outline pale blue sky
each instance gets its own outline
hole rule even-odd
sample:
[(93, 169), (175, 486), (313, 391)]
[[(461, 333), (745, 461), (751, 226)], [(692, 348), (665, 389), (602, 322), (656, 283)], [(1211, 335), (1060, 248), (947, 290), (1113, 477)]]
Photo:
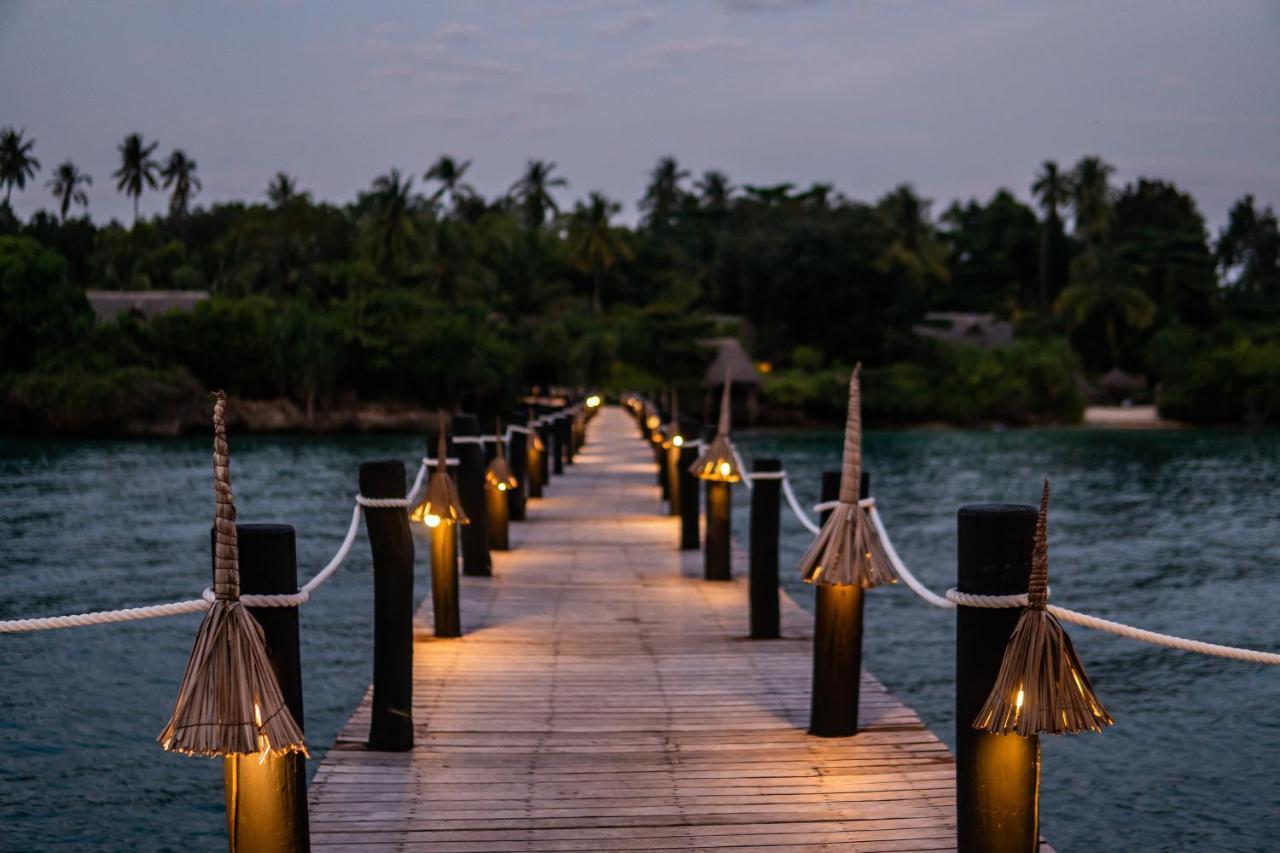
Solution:
[[(160, 154), (179, 146), (198, 161), (204, 188), (198, 202), (260, 197), (272, 173), (284, 168), (320, 198), (344, 202), (393, 165), (420, 175), (442, 151), (475, 161), (468, 178), (486, 195), (505, 191), (529, 157), (551, 158), (570, 181), (566, 201), (598, 188), (634, 209), (654, 160), (669, 152), (694, 173), (719, 167), (738, 184), (828, 181), (853, 198), (871, 198), (906, 180), (938, 203), (1009, 187), (1025, 197), (1034, 170), (1047, 157), (1068, 165), (1085, 153), (1098, 153), (1117, 166), (1121, 181), (1144, 175), (1171, 178), (1194, 193), (1211, 224), (1221, 222), (1230, 203), (1245, 191), (1280, 207), (1280, 3), (1275, 0), (1161, 0), (1028, 2), (976, 0), (442, 0), (434, 2), (0, 2), (0, 124), (27, 128), (45, 169), (14, 202), (21, 215), (53, 203), (43, 185), (52, 166), (69, 156), (94, 176), (90, 208), (96, 218), (129, 217), (130, 206), (111, 181), (121, 137), (135, 130), (160, 143)], [(163, 210), (162, 196), (144, 196), (144, 211)]]

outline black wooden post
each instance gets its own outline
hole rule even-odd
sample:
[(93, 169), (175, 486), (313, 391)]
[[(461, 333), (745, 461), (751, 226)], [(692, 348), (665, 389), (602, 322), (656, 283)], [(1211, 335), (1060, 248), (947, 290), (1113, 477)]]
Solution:
[(477, 416), (469, 414), (458, 414), (453, 417), (454, 451), (459, 460), (457, 486), (460, 500), (471, 523), (463, 526), (461, 533), (463, 562), (463, 574), (470, 576), (491, 576), (491, 564), (488, 542), (487, 504), (485, 492), (485, 457)]
[(731, 504), (731, 484), (723, 481), (706, 480), (706, 489), (704, 564), (704, 580), (731, 580), (731, 535), (730, 526)]
[(488, 526), (487, 533), (489, 550), (494, 551), (509, 551), (509, 533), (507, 491), (498, 489), (491, 484), (486, 483), (487, 521)]
[[(304, 757), (296, 752), (283, 755), (228, 756), (224, 760), (224, 781), (228, 836), (233, 850), (268, 850), (298, 853), (309, 850), (309, 828)], [(238, 524), (241, 594), (288, 594), (297, 592), (295, 534), (292, 526), (277, 524)], [(287, 706), (301, 729), (304, 725), (304, 716), (297, 607), (268, 608), (247, 608), (262, 628), (270, 661)]]
[[(813, 671), (809, 734), (826, 737), (850, 736), (857, 733), (860, 690), (863, 619), (863, 589), (855, 585), (816, 584)], [(825, 471), (822, 477), (821, 501), (825, 502), (837, 499), (841, 475), (840, 471)], [(860, 484), (860, 497), (866, 497), (869, 490), (869, 475), (863, 471)], [(821, 518), (824, 523), (830, 512), (823, 512)]]
[(566, 452), (565, 442), (563, 436), (562, 425), (564, 418), (562, 409), (556, 409), (549, 416), (549, 432), (552, 439), (552, 474), (561, 475), (564, 471)]
[[(1018, 608), (990, 609), (959, 607), (956, 625), (956, 664), (957, 842), (959, 851), (997, 853), (1032, 853), (1038, 846), (1038, 798), (1040, 752), (1038, 736), (993, 735), (971, 727), (994, 684), (1007, 644), (1022, 611)], [(1027, 505), (987, 504), (961, 507), (958, 514), (958, 591), (972, 594), (1001, 595), (1025, 593), (1028, 587), (1037, 510)]]
[(509, 430), (510, 440), (507, 449), (508, 462), (513, 475), (517, 481), (517, 486), (506, 493), (509, 519), (513, 521), (521, 521), (526, 519), (526, 502), (529, 492), (528, 435), (521, 429), (527, 422), (527, 411), (523, 409), (511, 412), (510, 423), (513, 427)]
[(663, 447), (663, 442), (650, 442), (654, 454), (655, 466), (657, 470), (657, 481), (660, 489), (662, 501), (667, 502), (671, 500), (672, 491), (670, 479), (670, 467), (668, 463), (668, 449)]
[[(750, 604), (750, 637), (757, 639), (779, 638), (780, 633), (779, 574), (779, 544), (781, 493), (781, 479), (762, 478), (754, 480), (750, 498), (749, 600)], [(755, 458), (753, 462), (753, 471), (759, 473), (782, 472), (782, 461), (776, 458)]]
[(685, 445), (681, 447), (678, 459), (679, 489), (683, 498), (680, 503), (681, 521), (680, 550), (697, 550), (700, 546), (699, 520), (700, 516), (700, 491), (698, 478), (689, 471), (691, 467), (698, 459), (698, 447), (694, 441), (686, 441)]
[(437, 638), (455, 638), (461, 636), (458, 570), (458, 543), (457, 524), (452, 521), (441, 520), (430, 532), (431, 538), (430, 550), (432, 577), (432, 593), (434, 633)]
[[(413, 747), (412, 686), (413, 631), (412, 627), (414, 546), (406, 509), (365, 507), (364, 513), (373, 559), (374, 587), (374, 658), (372, 714), (368, 743), (370, 749), (385, 751), (407, 751)], [(362, 463), (359, 472), (360, 494), (370, 498), (404, 498), (406, 490), (404, 463), (397, 459)]]
[(681, 511), (681, 478), (679, 474), (679, 461), (682, 447), (674, 442), (677, 437), (683, 443), (683, 434), (678, 432), (675, 436), (668, 437), (671, 445), (663, 450), (666, 475), (668, 508), (668, 516), (679, 516)]
[(539, 454), (539, 480), (538, 497), (542, 497), (543, 490), (550, 484), (552, 468), (551, 460), (554, 455), (554, 442), (548, 412), (539, 407), (537, 410), (539, 423), (537, 427), (537, 431), (543, 445), (543, 449)]

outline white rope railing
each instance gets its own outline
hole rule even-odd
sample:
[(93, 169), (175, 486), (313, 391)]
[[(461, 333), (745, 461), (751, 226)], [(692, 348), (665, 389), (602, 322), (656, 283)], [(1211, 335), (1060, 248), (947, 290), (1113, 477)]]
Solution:
[(811, 534), (816, 535), (821, 531), (819, 525), (812, 521), (804, 511), (796, 496), (789, 478), (785, 475), (782, 481), (782, 490), (793, 513), (800, 522)]
[[(1195, 653), (1269, 665), (1280, 665), (1280, 653), (1267, 652), (1200, 641), (1152, 631), (1049, 604), (1047, 610), (1063, 621), (1149, 644)], [(953, 588), (946, 591), (945, 596), (940, 596), (925, 587), (905, 565), (893, 546), (878, 513), (873, 506), (870, 515), (896, 573), (906, 586), (920, 598), (935, 607), (954, 610), (959, 606), (983, 608), (1006, 608), (1025, 607), (1028, 603), (1028, 594), (999, 595), (980, 595), (963, 593)]]
[[(1280, 654), (1195, 640), (1148, 630), (1049, 604), (1047, 610), (1063, 621), (1122, 637), (1158, 646), (1207, 655), (1268, 665), (1280, 665)], [(985, 608), (1011, 608), (1028, 606), (1028, 594), (992, 596), (963, 593), (953, 588), (941, 596), (926, 587), (907, 567), (894, 547), (872, 498), (859, 500), (859, 505), (868, 508), (871, 520), (885, 548), (886, 554), (903, 584), (922, 600), (939, 609), (955, 610), (959, 606)], [(818, 535), (821, 527), (809, 517), (798, 500), (786, 470), (748, 473), (738, 450), (734, 446), (733, 451), (736, 464), (744, 472), (743, 479), (750, 490), (755, 480), (780, 480), (783, 493), (795, 517), (811, 534)], [(839, 501), (824, 501), (813, 506), (814, 512), (821, 513), (835, 508)]]
[[(364, 508), (406, 508), (414, 505), (416, 494), (421, 487), (430, 463), (435, 460), (424, 459), (408, 495), (402, 498), (371, 498), (357, 493), (348, 529), (341, 544), (330, 561), (294, 594), (243, 594), (238, 601), (248, 607), (296, 607), (306, 603), (312, 593), (329, 579), (343, 563), (352, 549), (358, 534), (361, 515)], [(135, 621), (206, 611), (215, 599), (212, 588), (203, 590), (201, 598), (153, 605), (57, 616), (0, 620), (0, 633), (18, 633)], [(448, 459), (447, 463), (456, 464), (457, 460)]]

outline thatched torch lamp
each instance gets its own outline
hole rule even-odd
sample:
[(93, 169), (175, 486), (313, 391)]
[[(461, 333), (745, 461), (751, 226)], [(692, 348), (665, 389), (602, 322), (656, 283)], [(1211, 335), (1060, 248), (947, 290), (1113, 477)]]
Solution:
[(730, 486), (743, 479), (729, 435), (731, 406), (731, 381), (727, 369), (724, 379), (717, 431), (713, 438), (704, 448), (689, 470), (706, 484), (705, 538), (704, 547), (704, 578), (708, 580), (731, 580), (730, 529)]
[(440, 421), (436, 463), (423, 499), (411, 512), (411, 520), (424, 523), (430, 530), (431, 542), (432, 589), (435, 636), (440, 637), (461, 637), (458, 589), (458, 542), (457, 525), (469, 523), (469, 519), (463, 508), (453, 479), (448, 472), (446, 419), (442, 413)]
[(495, 456), (488, 464), (485, 474), (485, 484), (489, 545), (491, 550), (509, 550), (509, 537), (508, 492), (517, 488), (519, 484), (512, 473), (506, 457), (500, 422), (495, 431)]
[(896, 576), (869, 515), (869, 509), (860, 503), (861, 459), (860, 364), (852, 371), (838, 501), (797, 567), (805, 581), (817, 585), (816, 596), (810, 734), (829, 737), (853, 735), (857, 732), (863, 622), (863, 589), (896, 581)]

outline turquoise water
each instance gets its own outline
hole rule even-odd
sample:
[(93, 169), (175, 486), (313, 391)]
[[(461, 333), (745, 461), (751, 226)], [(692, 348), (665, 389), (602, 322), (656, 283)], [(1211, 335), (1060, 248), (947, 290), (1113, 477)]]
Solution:
[[(955, 510), (964, 503), (994, 500), (1034, 502), (1043, 473), (1054, 480), (1050, 565), (1056, 602), (1149, 627), (1226, 643), (1277, 649), (1275, 560), (1280, 544), (1273, 485), (1280, 470), (1280, 434), (1236, 432), (1127, 433), (1030, 431), (871, 433), (865, 453), (882, 514), (902, 556), (925, 582), (941, 591), (954, 577)], [(195, 616), (0, 637), (0, 850), (225, 850), (219, 763), (164, 754), (153, 741), (167, 717), (198, 620)], [(1071, 628), (1079, 652), (1118, 725), (1104, 735), (1046, 740), (1042, 810), (1045, 833), (1060, 850), (1254, 850), (1272, 847), (1280, 832), (1280, 722), (1280, 671), (1177, 653)], [(0, 618), (118, 607), (191, 597), (207, 583), (211, 498), (207, 440), (103, 442), (0, 441)], [(418, 437), (240, 438), (233, 445), (233, 479), (242, 521), (292, 523), (298, 530), (299, 574), (306, 579), (329, 559), (346, 529), (360, 460), (421, 455)], [(370, 678), (371, 598), (367, 541), (361, 536), (348, 562), (301, 613), (308, 740), (328, 745), (357, 702)], [(903, 588), (868, 594), (866, 664), (948, 741), (952, 730), (952, 615), (927, 608)], [(806, 504), (816, 499), (819, 471), (838, 464), (838, 435), (744, 434), (743, 455), (780, 455)], [(784, 511), (784, 570), (803, 550), (806, 534)], [(746, 494), (737, 493), (735, 530), (746, 531)], [(788, 584), (804, 604), (812, 594), (788, 575)]]

